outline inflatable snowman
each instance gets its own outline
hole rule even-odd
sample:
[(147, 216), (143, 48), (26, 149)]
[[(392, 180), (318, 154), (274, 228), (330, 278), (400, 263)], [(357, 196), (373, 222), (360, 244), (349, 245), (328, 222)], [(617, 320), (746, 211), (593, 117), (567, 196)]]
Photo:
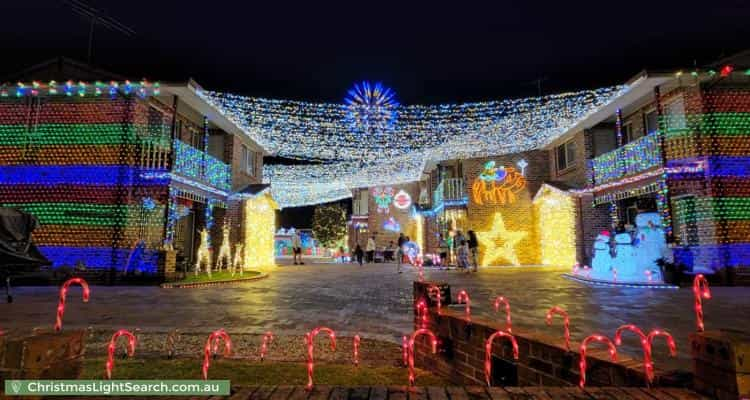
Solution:
[(615, 236), (615, 257), (613, 261), (613, 269), (610, 273), (610, 280), (621, 282), (631, 282), (637, 279), (637, 272), (638, 268), (636, 258), (635, 248), (633, 244), (633, 239), (630, 233), (621, 233), (616, 235)]
[(637, 233), (636, 260), (638, 267), (639, 281), (649, 281), (649, 274), (652, 282), (662, 282), (660, 269), (656, 263), (657, 260), (662, 257), (667, 247), (664, 230), (661, 224), (661, 218), (657, 212), (651, 212), (647, 213), (642, 213), (636, 216)]
[(610, 250), (610, 233), (607, 231), (602, 231), (597, 237), (594, 243), (594, 253), (592, 261), (592, 265), (591, 278), (601, 280), (611, 280), (611, 268), (613, 264), (613, 259)]

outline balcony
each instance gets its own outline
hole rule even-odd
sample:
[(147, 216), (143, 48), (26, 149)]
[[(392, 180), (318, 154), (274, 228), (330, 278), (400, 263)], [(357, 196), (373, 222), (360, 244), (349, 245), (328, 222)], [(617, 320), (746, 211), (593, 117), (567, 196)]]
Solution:
[(642, 137), (621, 147), (597, 157), (590, 161), (590, 165), (593, 176), (593, 183), (595, 186), (635, 175), (662, 165), (662, 157), (660, 149), (658, 132), (652, 134)]
[(461, 205), (466, 204), (467, 198), (466, 190), (463, 178), (449, 178), (441, 181), (433, 193), (433, 203), (432, 205), (433, 209), (437, 209), (442, 206)]
[(224, 191), (231, 191), (231, 169), (229, 165), (214, 157), (179, 140), (175, 139), (173, 144), (174, 158), (173, 173)]

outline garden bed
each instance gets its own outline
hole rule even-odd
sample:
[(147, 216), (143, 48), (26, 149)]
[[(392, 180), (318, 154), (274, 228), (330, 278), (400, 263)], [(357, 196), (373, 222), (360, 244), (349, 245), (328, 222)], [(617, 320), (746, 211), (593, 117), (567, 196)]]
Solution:
[(228, 271), (214, 272), (210, 278), (206, 273), (201, 273), (197, 275), (188, 273), (183, 279), (178, 281), (165, 283), (160, 286), (163, 288), (189, 288), (213, 286), (238, 283), (252, 281), (265, 278), (269, 275), (258, 271), (245, 271), (242, 276), (235, 272), (234, 276)]

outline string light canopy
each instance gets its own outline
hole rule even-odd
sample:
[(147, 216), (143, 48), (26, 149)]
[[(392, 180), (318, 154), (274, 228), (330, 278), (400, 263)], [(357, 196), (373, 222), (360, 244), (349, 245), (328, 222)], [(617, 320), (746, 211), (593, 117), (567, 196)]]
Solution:
[(292, 159), (316, 162), (312, 165), (265, 165), (264, 180), (272, 185), (273, 195), (281, 207), (312, 205), (351, 197), (351, 189), (409, 182), (419, 180), (426, 164), (450, 159), (480, 157), (525, 151), (541, 147), (563, 134), (567, 129), (627, 91), (628, 86), (618, 86), (538, 97), (471, 103), (431, 105), (398, 105), (392, 91), (380, 85), (362, 83), (351, 90), (345, 104), (317, 103), (249, 97), (217, 92), (197, 93), (273, 155)]

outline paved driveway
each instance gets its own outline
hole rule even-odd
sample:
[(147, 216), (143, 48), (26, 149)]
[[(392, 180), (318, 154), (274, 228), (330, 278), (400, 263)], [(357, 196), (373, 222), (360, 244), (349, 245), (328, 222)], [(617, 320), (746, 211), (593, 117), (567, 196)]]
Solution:
[[(81, 304), (79, 289), (71, 288), (64, 326), (115, 328), (140, 328), (144, 330), (167, 330), (177, 327), (187, 330), (207, 331), (222, 327), (228, 330), (255, 333), (271, 330), (278, 334), (303, 332), (319, 325), (329, 326), (343, 334), (357, 333), (394, 341), (411, 330), (412, 281), (417, 277), (412, 270), (397, 275), (394, 265), (375, 264), (362, 267), (331, 264), (308, 265), (302, 266), (281, 266), (266, 279), (236, 286), (193, 289), (161, 289), (157, 287), (92, 287), (91, 303)], [(454, 294), (465, 288), (471, 296), (473, 313), (492, 315), (491, 299), (501, 294), (511, 299), (514, 326), (529, 329), (560, 331), (560, 325), (547, 328), (544, 324), (545, 311), (554, 304), (564, 307), (571, 315), (571, 335), (578, 339), (597, 330), (611, 336), (618, 325), (634, 322), (645, 330), (657, 327), (665, 328), (675, 335), (681, 355), (681, 361), (669, 363), (689, 369), (687, 335), (694, 330), (693, 297), (690, 289), (672, 290), (656, 290), (608, 288), (592, 288), (560, 278), (560, 272), (534, 268), (487, 269), (477, 274), (466, 275), (453, 271), (426, 272), (427, 279), (449, 282)], [(0, 303), (0, 328), (13, 327), (53, 326), (58, 289), (52, 287), (15, 288), (15, 302), (11, 304)], [(704, 302), (707, 329), (726, 328), (750, 330), (750, 288), (712, 288), (714, 298)], [(656, 344), (655, 354), (664, 354), (666, 346)], [(640, 358), (639, 349), (634, 346), (625, 349)]]

